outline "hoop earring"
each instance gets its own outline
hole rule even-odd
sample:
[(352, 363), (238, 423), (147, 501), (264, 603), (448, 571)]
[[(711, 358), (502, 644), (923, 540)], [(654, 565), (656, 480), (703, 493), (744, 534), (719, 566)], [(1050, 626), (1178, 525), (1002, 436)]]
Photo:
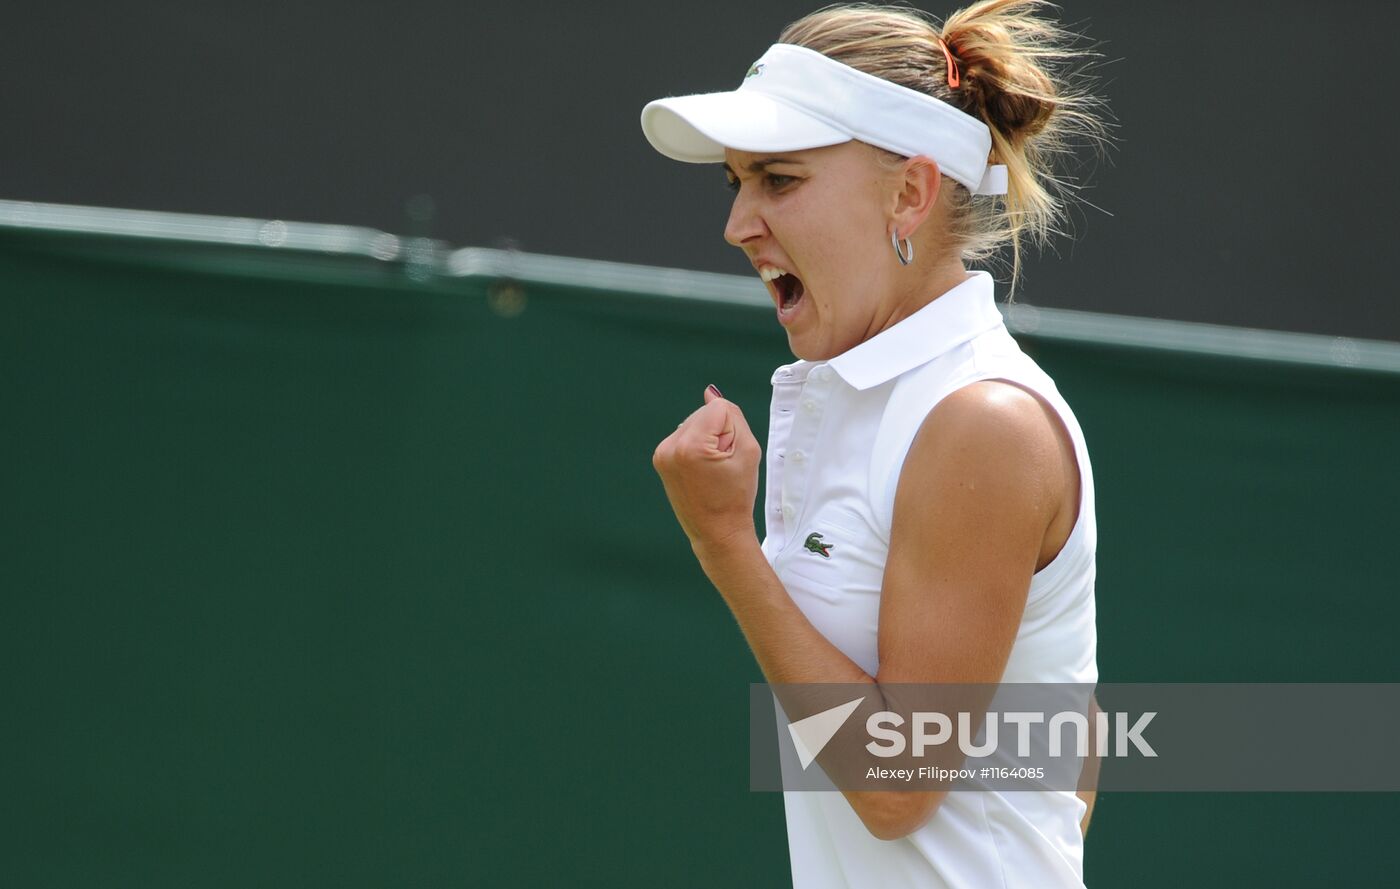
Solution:
[(910, 238), (902, 239), (904, 248), (902, 248), (897, 234), (897, 230), (891, 230), (891, 242), (899, 261), (902, 266), (908, 266), (914, 260), (914, 246)]

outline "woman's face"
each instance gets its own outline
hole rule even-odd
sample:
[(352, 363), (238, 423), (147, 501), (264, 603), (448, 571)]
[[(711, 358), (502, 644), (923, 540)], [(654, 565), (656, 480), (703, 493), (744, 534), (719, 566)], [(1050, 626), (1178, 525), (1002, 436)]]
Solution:
[(895, 201), (890, 175), (870, 146), (853, 141), (825, 148), (765, 154), (726, 149), (725, 174), (736, 194), (725, 231), (726, 240), (741, 249), (763, 278), (778, 268), (788, 273), (766, 283), (795, 357), (817, 361), (837, 356), (884, 328), (892, 311), (895, 259), (890, 243), (890, 214)]

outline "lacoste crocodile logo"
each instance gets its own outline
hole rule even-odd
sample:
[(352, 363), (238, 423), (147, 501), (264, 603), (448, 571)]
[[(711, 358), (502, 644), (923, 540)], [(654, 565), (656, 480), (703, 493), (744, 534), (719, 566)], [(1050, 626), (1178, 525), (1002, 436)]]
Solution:
[(834, 544), (820, 542), (823, 535), (819, 533), (814, 532), (809, 534), (804, 543), (804, 548), (825, 558), (830, 558), (830, 550), (834, 548)]
[(755, 63), (748, 70), (745, 76), (745, 80), (751, 77), (760, 76), (766, 66), (764, 63)]

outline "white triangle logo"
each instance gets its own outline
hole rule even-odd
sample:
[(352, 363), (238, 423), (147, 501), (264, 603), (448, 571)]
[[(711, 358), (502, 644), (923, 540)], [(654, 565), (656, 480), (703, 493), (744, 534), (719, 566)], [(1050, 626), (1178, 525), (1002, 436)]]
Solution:
[(863, 697), (788, 724), (788, 728), (803, 770), (807, 768), (855, 710), (866, 699)]

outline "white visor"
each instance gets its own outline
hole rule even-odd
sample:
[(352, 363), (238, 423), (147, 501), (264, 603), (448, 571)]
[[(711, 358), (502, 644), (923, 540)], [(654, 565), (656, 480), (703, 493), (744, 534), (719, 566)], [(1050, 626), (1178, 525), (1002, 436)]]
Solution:
[(661, 153), (681, 162), (722, 163), (726, 148), (756, 153), (804, 150), (858, 140), (906, 157), (922, 155), (934, 159), (943, 173), (978, 194), (1006, 194), (1006, 167), (987, 164), (993, 140), (985, 123), (938, 99), (844, 65), (816, 51), (790, 44), (775, 44), (752, 66), (738, 90), (659, 99), (644, 106), (641, 125), (650, 143)]

